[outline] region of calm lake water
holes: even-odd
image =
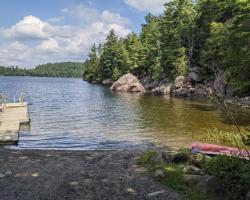
[[[40,148],[63,149],[119,149],[136,147],[146,145],[150,143],[169,145],[175,147],[187,145],[192,141],[196,140],[197,135],[209,129],[233,130],[233,127],[218,107],[207,100],[177,99],[138,94],[118,93],[111,92],[108,88],[103,86],[90,84],[79,79],[49,78],[27,77],[0,77],[0,92],[7,94],[10,100],[19,95],[23,91],[29,104],[29,110],[31,121],[30,129],[22,128],[20,135],[20,140],[17,148]],[[245,126],[250,125],[250,115],[247,113],[240,113],[237,115],[240,125]]]

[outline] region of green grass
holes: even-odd
[[[164,169],[165,177],[160,179],[160,182],[164,185],[168,186],[168,187],[173,189],[182,193],[186,196],[186,199],[193,200],[207,200],[207,196],[203,193],[197,189],[195,185],[192,185],[188,183],[184,180],[183,175],[185,174],[183,171],[183,166],[178,164],[170,163],[172,164],[165,165],[163,169]]]
[[[238,144],[240,148],[244,148],[244,141],[245,139],[246,141],[249,134],[250,133],[244,132],[242,134],[244,138],[244,140],[243,141],[239,133],[231,132],[221,131],[217,129],[212,129],[214,130],[207,130],[200,136],[200,140],[206,142],[218,144],[222,144],[234,147],[238,147]]]
[[[153,151],[149,151],[140,156],[138,160],[137,159],[137,163],[140,165],[143,165],[145,167],[150,171],[154,171],[155,167],[156,169],[157,164],[156,159],[155,159],[157,155],[157,152]]]
[[[162,166],[161,165],[160,163],[157,163],[157,152],[153,151],[151,151],[144,153],[138,160],[138,164],[142,165],[148,169],[152,173],[161,166],[161,169],[163,169],[165,177],[163,178],[159,178],[158,181],[162,184],[179,192],[183,194],[187,198],[185,199],[194,200],[207,200],[207,196],[203,193],[198,190],[195,185],[191,185],[185,181],[183,175],[185,174],[183,171],[183,164],[178,164],[172,163],[166,164]],[[187,153],[185,150],[185,152],[181,151],[181,153]]]

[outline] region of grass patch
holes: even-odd
[[[203,133],[201,135],[200,140],[206,142],[218,144],[222,144],[234,147],[238,147],[238,144],[240,148],[244,148],[244,144],[247,141],[250,134],[250,133],[245,132],[241,134],[244,136],[243,141],[239,133],[223,131],[221,131],[217,129],[212,129],[214,130],[207,130]]]
[[[168,187],[173,189],[182,193],[186,196],[187,199],[192,200],[206,200],[208,199],[207,195],[206,195],[196,188],[196,186],[192,184],[192,185],[185,181],[183,176],[186,174],[183,171],[183,166],[178,164],[170,163],[172,164],[165,165],[163,169],[164,169],[165,177],[160,179],[160,182],[164,185],[168,186]]]
[[[145,167],[150,171],[154,171],[155,167],[156,169],[157,164],[158,164],[156,160],[157,154],[157,152],[153,151],[149,151],[140,156],[138,160],[137,159],[137,163],[140,165],[143,165]]]
[[[196,186],[185,181],[183,176],[185,175],[184,171],[183,170],[184,166],[182,162],[164,164],[160,163],[158,157],[157,152],[153,151],[149,151],[140,156],[138,160],[138,164],[142,165],[145,167],[152,173],[157,169],[162,169],[164,173],[164,178],[162,177],[157,179],[160,183],[181,193],[185,195],[187,199],[192,200],[208,200],[207,195],[206,195],[197,189]],[[187,161],[185,157],[187,157],[189,152],[188,150],[181,150],[177,157],[178,157],[178,159]]]

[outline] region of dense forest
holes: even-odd
[[[82,77],[83,72],[84,68],[84,64],[83,63],[71,62],[63,62],[61,63],[50,63],[36,66],[34,69],[25,69],[12,66],[13,67],[1,67],[0,65],[0,75],[5,76],[31,76],[50,77]]]
[[[171,80],[180,75],[186,75],[190,68],[197,68],[201,77],[201,81],[213,79],[218,71],[223,70],[226,74],[228,83],[242,93],[250,93],[250,0],[172,0],[165,4],[165,10],[163,14],[156,16],[149,14],[145,17],[146,23],[142,25],[141,34],[130,33],[126,38],[119,38],[112,29],[103,44],[93,45],[85,64],[86,66],[84,74],[84,78],[89,81],[101,81],[108,78],[116,80],[123,74],[130,72],[137,76],[149,76],[152,81],[167,78]]]

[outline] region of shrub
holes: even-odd
[[[204,167],[204,172],[219,177],[222,181],[223,185],[222,186],[227,194],[229,200],[230,199],[235,199],[239,200],[241,199],[245,199],[246,194],[250,189],[250,161],[235,157],[230,157],[222,155],[218,155],[211,159],[206,161]]]
[[[137,159],[138,164],[143,165],[149,169],[151,171],[153,171],[158,163],[157,163],[156,159],[157,155],[157,152],[153,151],[149,151],[145,153],[141,156],[140,156],[138,160]]]

